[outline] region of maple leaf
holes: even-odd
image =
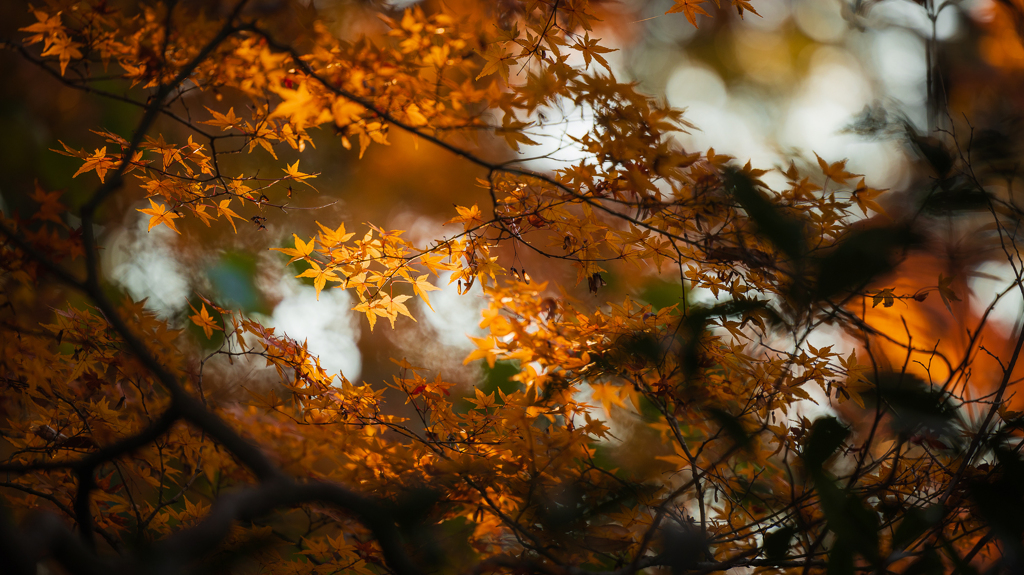
[[[761,16],[751,5],[749,0],[732,0],[732,4],[736,9],[741,18],[743,17],[743,12],[748,11],[760,17]]]
[[[228,112],[225,114],[220,113],[207,107],[206,106],[207,111],[213,116],[213,120],[199,121],[201,123],[218,127],[226,131],[236,127],[243,121],[235,115],[233,107],[229,108]]]
[[[219,326],[214,318],[207,311],[205,303],[203,303],[201,311],[197,311],[190,302],[190,306],[195,315],[189,316],[194,324],[203,329],[204,333],[208,339],[212,337],[213,330],[223,331],[223,328]]]
[[[866,186],[864,177],[861,179],[856,188],[852,193],[852,197],[865,216],[867,215],[867,210],[870,209],[882,215],[887,215],[884,210],[874,199],[883,193],[888,190],[880,190],[871,188]]]
[[[316,293],[316,298],[318,301],[320,292],[324,289],[327,281],[332,281],[342,283],[344,280],[338,277],[334,272],[334,268],[330,267],[321,268],[317,261],[307,260],[311,267],[294,277],[300,278],[305,277],[313,278],[314,286]]]
[[[412,126],[416,127],[426,125],[428,122],[427,118],[422,114],[419,107],[414,103],[406,107],[405,111],[408,123]]]
[[[95,150],[94,154],[85,158],[85,162],[75,173],[72,177],[76,177],[84,173],[95,170],[97,175],[102,183],[105,179],[105,175],[108,170],[114,166],[114,161],[106,156],[106,146]]]
[[[211,227],[211,222],[216,220],[216,216],[210,214],[206,212],[206,208],[212,207],[205,204],[198,204],[193,207],[193,212],[207,227]]]
[[[613,52],[618,50],[606,48],[598,44],[601,38],[590,39],[588,31],[582,39],[577,36],[577,42],[574,48],[581,51],[585,61],[585,68],[588,68],[592,58],[610,71],[612,71],[606,59],[600,54]]]
[[[405,370],[416,371],[426,371],[427,368],[414,365],[410,363],[404,356],[401,360],[397,360],[393,358],[389,358],[390,362],[396,365],[400,368]]]
[[[315,189],[312,185],[304,180],[315,178],[318,174],[310,174],[304,173],[298,170],[299,161],[297,159],[295,163],[290,165],[286,164],[287,167],[282,170],[286,172],[288,178],[305,184],[311,188]]]
[[[344,223],[340,224],[336,230],[331,229],[316,221],[321,230],[320,234],[320,243],[325,246],[334,246],[348,242],[355,233],[346,233],[346,229]]]
[[[447,256],[442,253],[436,253],[426,252],[419,256],[419,261],[425,268],[436,276],[442,271],[446,271],[452,269],[452,265],[443,261]]]
[[[961,301],[950,286],[954,278],[952,276],[947,278],[947,277],[940,273],[938,279],[938,284],[937,289],[944,304],[947,309],[951,314],[953,313],[951,308],[950,301]]]
[[[876,307],[880,304],[887,308],[892,307],[895,301],[895,295],[893,292],[893,288],[886,288],[881,291],[872,297],[873,304],[872,307]]]
[[[65,74],[66,69],[71,59],[79,59],[83,57],[82,53],[79,49],[84,45],[78,42],[73,41],[70,37],[63,33],[53,34],[50,46],[41,53],[42,56],[58,56],[59,60],[61,77]]]
[[[219,215],[227,217],[235,233],[237,233],[237,229],[234,223],[234,219],[246,220],[245,218],[239,215],[228,207],[232,199],[230,198],[220,201],[216,209]]]
[[[66,225],[60,215],[68,209],[60,202],[60,198],[64,193],[61,191],[46,192],[36,180],[34,191],[30,197],[31,199],[40,204],[37,212],[33,214],[32,219],[52,222],[62,226]]]
[[[482,215],[478,206],[475,204],[471,207],[455,206],[459,215],[445,222],[444,225],[463,222],[465,230],[475,227],[483,223]]]
[[[391,328],[394,329],[394,322],[399,315],[403,315],[415,321],[416,319],[406,306],[405,302],[413,296],[396,296],[392,297],[386,294],[380,298],[381,308],[385,312],[385,316],[391,323]]]
[[[366,315],[370,327],[371,333],[373,330],[378,317],[375,309],[375,302],[371,301],[363,301],[352,308],[352,310]]]
[[[180,217],[178,214],[172,211],[168,211],[165,205],[156,204],[152,198],[148,198],[152,208],[140,209],[136,210],[140,212],[151,216],[148,227],[148,231],[161,223],[166,225],[177,233],[180,234],[175,225],[173,220]]]
[[[417,277],[412,283],[414,293],[420,297],[428,306],[433,311],[432,305],[430,303],[429,298],[426,292],[431,291],[440,290],[440,288],[434,285],[434,284],[427,280],[429,274],[424,274]]]
[[[840,185],[845,185],[848,180],[861,174],[848,173],[845,169],[847,161],[846,159],[829,164],[815,153],[817,160],[822,171],[825,176]]]
[[[678,13],[680,12],[684,13],[687,19],[694,27],[698,27],[696,16],[699,15],[711,16],[700,5],[707,0],[674,0],[675,5],[664,14]]]
[[[591,383],[592,393],[591,398],[600,402],[606,413],[610,416],[612,405],[624,408],[626,407],[622,393],[622,386],[618,386],[611,384]]]
[[[478,359],[485,359],[489,367],[493,369],[497,359],[498,351],[496,341],[493,336],[489,336],[482,338],[477,338],[472,336],[468,336],[477,348],[465,357],[462,364],[466,365]]]
[[[750,337],[743,333],[740,328],[742,327],[741,323],[736,321],[722,319],[718,321],[721,326],[727,329],[736,341],[743,339],[750,339]]]
[[[538,145],[538,143],[530,138],[524,133],[521,131],[521,127],[514,127],[504,128],[499,131],[508,145],[515,151],[519,151],[519,144],[532,145]]]
[[[363,313],[367,316],[372,331],[378,317],[383,317],[388,319],[393,330],[398,315],[404,315],[416,321],[409,311],[404,302],[412,297],[407,295],[392,296],[388,294],[383,294],[379,298],[372,301],[366,301],[362,302],[353,308],[353,310]]]
[[[515,61],[514,57],[507,55],[506,50],[503,44],[492,44],[483,55],[485,63],[482,69],[475,79],[478,80],[483,77],[491,74],[497,72],[506,83],[508,82],[510,61]]]
[[[29,37],[24,40],[26,45],[31,45],[45,40],[44,49],[48,49],[53,40],[54,36],[59,33],[63,33],[63,28],[61,22],[61,17],[62,11],[58,11],[52,16],[41,10],[33,10],[34,15],[37,19],[37,22],[25,27],[19,28],[19,31],[34,33],[35,35]]]
[[[337,126],[344,127],[358,121],[365,110],[363,106],[351,100],[342,97],[338,97],[334,101],[331,108],[333,119]]]
[[[484,411],[495,406],[496,402],[495,394],[494,392],[485,395],[479,388],[474,388],[476,399],[466,398],[466,401],[474,404],[476,409]]]
[[[270,248],[272,250],[281,252],[292,257],[286,264],[291,264],[298,260],[308,258],[314,249],[315,244],[312,238],[307,242],[303,242],[298,236],[293,234],[295,242],[295,248]]]
[[[269,118],[283,117],[289,120],[299,131],[307,126],[307,120],[319,109],[315,104],[315,97],[310,93],[306,82],[301,82],[297,89],[281,88],[275,88],[274,91],[281,97],[282,101],[269,116]]]

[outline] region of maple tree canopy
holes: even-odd
[[[1016,411],[1022,322],[992,325],[997,303],[1023,295],[1017,162],[1002,139],[982,150],[956,111],[968,97],[940,88],[935,36],[928,41],[930,132],[898,119],[885,125],[918,160],[915,183],[904,191],[874,189],[842,159],[822,157],[773,169],[709,150],[684,150],[676,136],[694,128],[683,113],[612,73],[608,5],[594,0],[429,1],[398,9],[374,2],[348,2],[336,26],[304,0],[140,1],[44,0],[22,11],[2,56],[38,73],[42,88],[116,105],[116,113],[89,116],[89,131],[44,134],[46,153],[73,168],[35,175],[35,187],[5,188],[0,233],[0,572],[95,573],[261,573],[630,575],[645,573],[1012,573],[1024,571],[1024,415]],[[178,314],[162,314],[122,290],[107,259],[116,230],[141,218],[140,234],[174,239],[183,259],[234,245],[259,246],[261,265],[309,284],[319,301],[344,292],[367,335],[413,329],[447,288],[484,302],[464,365],[484,366],[487,381],[396,357],[387,378],[352,378],[324,367],[311,345],[267,324],[268,312],[197,284]],[[333,183],[317,153],[373,164],[372,179],[446,187],[434,202],[447,221],[428,236],[350,219],[324,199]],[[1007,21],[1023,14],[1018,1],[1004,0],[977,42],[994,71],[1023,68],[1024,52]],[[679,27],[757,17],[758,0],[674,0],[664,17]],[[530,149],[577,117],[588,119],[586,132],[561,138],[570,153],[531,163]],[[978,300],[969,283],[984,262],[1013,271],[988,302]],[[380,183],[360,191],[366,202],[388,203]],[[917,2],[933,23],[947,3]]]

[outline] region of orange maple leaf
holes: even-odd
[[[711,16],[700,5],[707,0],[675,0],[675,5],[664,14],[667,14],[683,12],[688,20],[693,26],[698,27],[696,16],[699,15]]]
[[[151,215],[147,231],[151,230],[156,226],[162,223],[166,225],[177,233],[180,234],[172,220],[181,217],[173,211],[168,211],[166,205],[156,204],[150,197],[151,208],[145,209],[136,209],[142,213]]]
[[[225,216],[231,224],[235,233],[237,233],[237,229],[234,223],[234,219],[246,220],[245,218],[239,215],[228,207],[230,203],[231,199],[229,198],[219,202],[217,208],[218,214]]]
[[[223,328],[219,326],[214,318],[209,315],[204,303],[201,310],[196,310],[190,302],[190,306],[195,315],[189,316],[194,324],[202,328],[207,338],[211,338],[213,330],[223,331]]]
[[[815,153],[819,165],[824,175],[835,182],[840,185],[845,185],[849,179],[859,176],[861,174],[854,174],[846,171],[845,167],[848,160],[846,159],[829,164]]]
[[[305,277],[313,278],[317,301],[319,298],[319,294],[324,288],[328,280],[340,283],[344,281],[334,273],[334,268],[329,266],[325,268],[321,268],[317,262],[313,261],[309,261],[311,268],[294,277],[300,278]]]
[[[881,190],[868,187],[865,183],[865,179],[862,177],[856,188],[852,193],[852,198],[866,217],[868,208],[882,215],[887,215],[883,208],[875,200],[875,198],[888,190]]]
[[[271,250],[281,252],[288,256],[292,256],[288,263],[288,265],[298,260],[307,258],[313,251],[315,243],[312,238],[307,242],[302,241],[298,236],[293,234],[295,241],[295,248],[271,248]]]
[[[304,173],[298,170],[299,160],[298,160],[293,164],[286,164],[287,167],[283,169],[287,175],[287,179],[291,179],[305,184],[315,190],[315,188],[304,180],[315,178],[318,174],[310,174]]]

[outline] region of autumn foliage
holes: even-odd
[[[71,203],[59,189],[3,189],[30,209],[1,214],[0,236],[0,572],[35,573],[38,563],[69,573],[176,573],[180,572],[416,574],[542,573],[549,575],[742,572],[1020,572],[1024,567],[1024,463],[1019,452],[1024,416],[1014,408],[1023,335],[994,328],[989,318],[999,299],[1022,297],[1016,172],[972,156],[972,130],[950,114],[931,134],[900,125],[908,151],[920,158],[918,187],[906,193],[874,189],[840,157],[771,168],[707,150],[685,150],[672,135],[693,128],[683,112],[614,77],[601,36],[604,3],[584,0],[428,1],[400,11],[366,2],[344,39],[303,1],[123,2],[52,0],[30,6],[6,54],[43,71],[54,85],[118,103],[133,124],[95,125],[90,133],[55,134],[48,153],[75,159],[64,181],[88,182],[89,194]],[[368,330],[407,330],[444,285],[486,298],[467,364],[512,369],[509,379],[488,387],[395,357],[389,379],[354,381],[324,368],[308,346],[228,301],[197,291],[183,317],[162,317],[117,289],[102,259],[108,227],[130,215],[196,244],[211,229],[256,239],[286,273],[311,283],[317,296],[344,289]],[[315,213],[315,226],[289,227],[293,204],[331,188],[302,155],[334,142],[362,158],[399,140],[452,156],[472,170],[476,188],[460,191],[440,236],[421,243],[402,231]],[[588,132],[567,138],[578,156],[543,171],[523,160],[557,115],[590,117]],[[676,0],[668,15],[684,27],[719,18],[757,18],[757,0]],[[1009,264],[1013,275],[990,302],[973,303],[969,281],[982,261]],[[627,276],[650,278],[669,296],[643,298],[608,282]],[[225,365],[262,369],[270,383],[243,385]],[[1000,23],[984,44],[1016,42],[1013,31]],[[1006,66],[1018,66],[1017,44],[997,51]]]

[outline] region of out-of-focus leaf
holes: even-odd
[[[934,137],[921,135],[914,128],[907,124],[907,137],[913,147],[919,154],[932,168],[936,176],[943,178],[948,175],[954,164],[954,156],[939,139]]]
[[[908,374],[889,374],[880,374],[877,386],[879,395],[889,411],[893,414],[891,425],[894,430],[900,433],[907,434],[924,431],[935,434],[949,435],[951,422],[956,415],[956,408],[950,404],[942,392],[929,386],[918,377]]]
[[[793,537],[796,533],[796,529],[791,526],[787,526],[765,535],[763,545],[766,558],[777,561],[784,559],[788,551]]]
[[[961,301],[961,300],[950,286],[953,278],[952,277],[946,278],[940,272],[938,280],[938,287],[937,289],[944,304],[948,311],[952,314],[952,311],[950,301]]]
[[[751,442],[751,437],[743,425],[741,419],[721,409],[712,407],[707,409],[713,418],[721,427],[733,442],[742,449],[749,449]]]
[[[736,170],[726,169],[725,174],[726,184],[761,233],[773,244],[791,258],[798,258],[804,255],[806,249],[805,230],[804,222],[785,213],[756,188],[753,182],[742,173]]]
[[[691,377],[701,365],[700,338],[704,332],[709,319],[715,317],[724,317],[746,313],[753,310],[767,309],[765,302],[758,300],[734,300],[711,307],[695,307],[690,309],[688,314],[683,320],[682,328],[679,332],[679,336],[684,338],[684,343],[680,356],[687,378]]]
[[[837,536],[836,549],[846,545],[851,551],[859,553],[871,561],[878,557],[878,518],[875,512],[867,508],[857,496],[841,489],[822,470],[814,470],[811,475],[819,495],[819,499],[829,528]]]
[[[941,505],[936,505],[925,508],[916,507],[909,509],[898,527],[893,537],[893,548],[904,548],[922,535],[941,520],[944,512]]]
[[[997,536],[1004,549],[1004,556],[1015,557],[1018,562],[1024,562],[1024,545],[1021,540],[1024,536],[1024,492],[1024,463],[1016,453],[997,444],[994,449],[998,463],[995,473],[991,473],[982,480],[975,481],[970,485],[969,490],[975,513],[987,522],[993,534]]]
[[[959,212],[988,210],[991,199],[986,192],[964,182],[960,182],[956,185],[939,187],[931,192],[925,199],[922,210],[929,213],[946,214],[951,214]]]
[[[828,556],[827,575],[852,575],[855,573],[854,564],[854,556],[853,551],[846,541],[840,538],[836,540]]]
[[[909,226],[874,227],[851,232],[841,238],[836,248],[820,260],[816,294],[819,299],[825,299],[846,291],[854,291],[862,289],[875,278],[892,270],[904,251],[920,242],[920,236],[908,227]]]
[[[835,417],[823,417],[814,422],[808,438],[804,446],[803,459],[809,470],[819,469],[832,455],[838,449],[849,434],[849,429],[842,425]]]
[[[934,549],[930,549],[910,565],[903,573],[903,575],[943,575],[946,571],[944,564],[940,556]]]
[[[707,542],[697,527],[690,525],[673,524],[662,531],[662,542],[664,549],[661,554],[664,563],[672,569],[673,575],[681,575],[694,568],[698,562],[705,560],[707,553]]]

